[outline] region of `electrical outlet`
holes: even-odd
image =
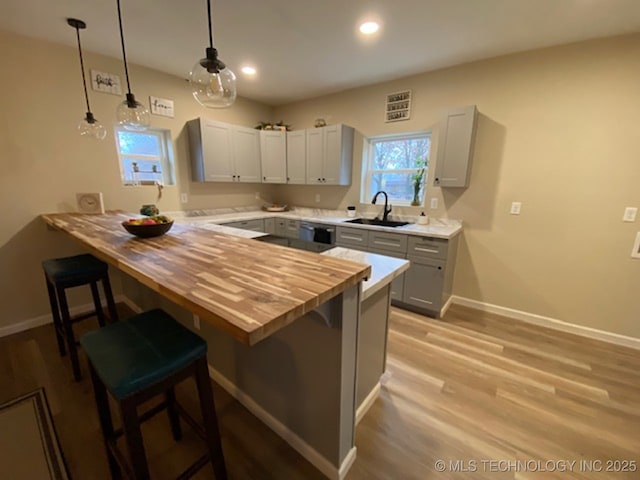
[[[260,194],[259,192],[255,192],[255,199],[258,200],[260,199]]]
[[[200,325],[200,320],[199,316],[194,314],[193,317],[194,328],[197,330],[200,330],[201,326]]]
[[[188,194],[186,193],[181,193],[180,196],[180,200],[182,204],[184,204],[188,203]]]
[[[430,208],[432,209],[436,209],[438,208],[438,204],[439,202],[437,197],[432,197],[430,201]]]
[[[510,210],[510,214],[515,215],[520,215],[522,204],[521,202],[512,202]]]
[[[621,219],[625,222],[635,222],[638,208],[632,207],[626,207],[624,212],[623,219]]]
[[[316,194],[315,197],[315,202],[318,203],[320,202],[320,194]]]

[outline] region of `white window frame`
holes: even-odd
[[[390,134],[368,137],[364,138],[363,153],[360,203],[370,204],[373,196],[376,192],[371,192],[372,177],[374,173],[384,172],[403,173],[411,174],[416,173],[416,168],[387,170],[372,169],[374,150],[374,144],[380,142],[384,142],[425,138],[431,139],[432,131],[419,131],[408,133]],[[423,176],[422,182],[422,207],[426,198],[426,191],[428,171],[428,166]],[[402,201],[394,199],[393,204],[400,206],[410,206],[412,201]],[[431,158],[431,150],[432,144],[430,140],[429,156]]]
[[[160,181],[165,185],[175,185],[175,177],[174,158],[170,131],[166,129],[149,128],[143,131],[138,132],[126,129],[117,124],[114,127],[114,134],[121,178],[123,185],[128,186],[142,186],[155,185],[156,181],[149,180],[131,181],[125,177],[124,158],[137,159],[143,161],[158,160],[162,166],[162,178]],[[158,139],[160,147],[160,155],[129,154],[123,154],[120,150],[119,137],[118,132],[149,134],[156,136]]]

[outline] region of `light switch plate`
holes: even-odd
[[[631,253],[631,257],[640,259],[640,232],[638,232],[636,236],[633,248]]]
[[[436,209],[438,208],[438,204],[439,202],[437,197],[432,197],[430,201],[430,209]]]
[[[522,203],[520,202],[512,202],[510,210],[510,214],[515,215],[519,215],[521,211]]]
[[[621,219],[625,222],[635,222],[638,208],[632,207],[626,207],[624,212],[623,219]]]
[[[94,193],[76,193],[76,199],[77,203],[78,211],[82,213],[100,214],[104,214],[105,212],[102,193],[100,192],[96,192]]]
[[[188,194],[186,193],[181,193],[180,196],[180,200],[182,204],[184,204],[188,203]]]

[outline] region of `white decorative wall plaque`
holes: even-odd
[[[159,98],[160,97],[149,96],[150,105],[150,109],[152,114],[162,116],[173,118],[174,116],[174,103],[172,100]]]
[[[93,90],[116,95],[122,95],[121,88],[120,78],[118,75],[91,70],[91,81]]]
[[[392,93],[387,95],[386,100],[385,122],[392,122],[396,121],[407,120],[410,118],[411,102],[411,90],[407,90],[405,91]]]

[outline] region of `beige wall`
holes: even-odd
[[[465,227],[458,254],[454,293],[463,297],[640,338],[640,261],[629,256],[639,223],[621,223],[624,206],[640,206],[638,146],[640,127],[636,113],[640,100],[640,34],[513,55],[429,73],[273,109],[241,98],[230,110],[207,110],[194,103],[185,81],[153,70],[131,66],[132,89],[141,102],[152,95],[175,100],[176,118],[151,117],[154,126],[171,129],[176,157],[178,186],[167,187],[159,209],[167,211],[180,209],[179,193],[189,193],[187,209],[258,204],[253,195],[258,190],[264,198],[299,205],[339,208],[358,203],[362,135],[434,129],[434,145],[437,149],[437,118],[447,108],[476,103],[480,116],[471,185],[467,190],[428,188],[427,197],[439,197],[441,208],[428,212],[431,216],[463,219]],[[49,312],[39,262],[44,258],[78,252],[78,247],[59,233],[47,231],[37,218],[39,213],[75,209],[75,191],[103,191],[107,207],[133,211],[156,199],[153,187],[121,187],[112,131],[103,144],[79,138],[74,130],[84,111],[76,50],[0,32],[0,51],[4,66],[0,81],[0,166],[0,195],[4,214],[0,229],[0,328]],[[281,119],[297,128],[311,127],[316,118],[353,125],[357,131],[353,187],[311,187],[209,184],[191,183],[185,121],[200,116],[250,126],[262,119]],[[407,88],[413,89],[414,102],[411,120],[389,124],[383,123],[384,94]],[[92,108],[97,118],[109,127],[120,97],[90,91]],[[120,60],[86,53],[86,67],[124,75]],[[507,214],[511,201],[524,202],[520,217]],[[420,210],[405,206],[394,211],[415,214]],[[315,193],[321,194],[321,203],[314,203]],[[78,303],[85,297],[71,297]]]
[[[0,79],[0,198],[3,212],[0,233],[0,328],[45,314],[49,311],[39,262],[45,258],[79,252],[78,247],[61,234],[47,231],[37,217],[40,213],[75,210],[75,192],[103,192],[106,208],[137,211],[143,203],[153,203],[157,197],[155,187],[123,187],[121,181],[112,128],[116,106],[124,97],[88,90],[93,113],[108,128],[108,138],[102,142],[80,138],[75,129],[85,112],[77,49],[48,43],[0,31],[0,57],[4,60]],[[199,116],[249,126],[270,118],[272,108],[240,98],[232,109],[222,110],[205,109],[196,103],[185,80],[149,69],[130,66],[132,89],[138,100],[148,105],[148,95],[174,99],[176,116],[172,119],[152,115],[152,126],[171,130],[177,170],[177,186],[167,186],[158,205],[161,211],[179,210],[184,206],[179,203],[180,193],[189,193],[189,202],[184,208],[212,208],[225,206],[258,204],[255,191],[269,199],[271,187],[258,185],[199,184],[191,182],[188,149],[188,136],[184,126],[186,121]],[[118,74],[124,84],[124,69],[120,60],[84,52],[86,68]],[[73,295],[72,303],[83,303],[88,297]]]
[[[442,110],[475,103],[480,113],[471,186],[465,190],[428,187],[426,196],[440,198],[440,209],[428,212],[431,216],[463,219],[465,228],[458,254],[453,294],[472,299],[594,328],[640,338],[640,261],[629,258],[639,223],[623,223],[621,219],[626,206],[640,207],[640,124],[637,113],[640,102],[640,34],[587,42],[513,55],[437,71],[277,108],[274,115],[297,128],[312,127],[315,119],[322,116],[327,122],[353,125],[363,136],[432,129],[437,149],[437,122]],[[359,181],[348,187],[286,187],[280,192],[282,201],[290,204],[339,208],[358,203],[360,192]],[[387,124],[383,122],[385,94],[409,88],[414,92],[411,120]],[[508,215],[512,200],[523,202],[521,216]],[[354,178],[359,178],[361,156],[355,155]],[[417,214],[421,209],[406,207],[394,211]],[[316,192],[322,196],[319,205],[313,200]],[[428,183],[433,181],[430,169]]]

